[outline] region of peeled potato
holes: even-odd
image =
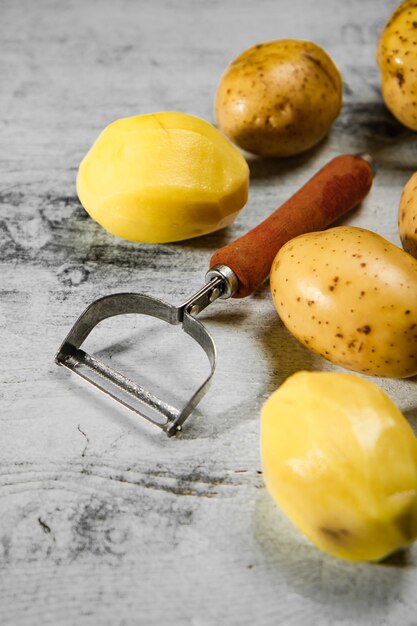
[[[317,372],[298,372],[289,378],[269,397],[262,410],[261,447],[264,480],[272,497],[300,531],[318,548],[334,556],[353,561],[377,561],[417,540],[417,440],[409,424],[394,403],[376,385],[353,374]]]
[[[399,211],[399,218],[398,223],[400,236],[404,250],[416,258],[417,258],[417,173],[414,173],[404,187],[400,202]]]
[[[218,125],[229,138],[240,147],[252,153],[265,156],[291,156],[307,150],[317,144],[327,133],[340,111],[342,100],[342,79],[337,68],[325,51],[314,43],[294,40],[278,40],[257,45],[245,51],[230,64],[223,75],[216,94],[216,114]]]
[[[150,243],[170,242],[194,237],[214,231],[231,224],[247,201],[249,180],[249,167],[240,152],[216,129],[206,121],[183,113],[166,112],[119,119],[105,128],[80,164],[77,180],[77,190],[80,201],[92,218],[111,233],[128,240]]]

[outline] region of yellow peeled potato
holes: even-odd
[[[393,13],[379,39],[377,54],[377,60],[381,74],[383,100],[394,116],[404,125],[413,130],[417,130],[417,3],[413,0],[405,0]]]
[[[414,173],[408,181],[404,188],[400,201],[398,222],[399,226],[399,232],[404,250],[416,258],[417,258],[417,173]]]
[[[77,179],[77,190],[80,201],[92,218],[111,233],[127,240],[149,243],[173,242],[212,232],[231,224],[247,201],[249,181],[249,168],[243,156],[219,131],[206,121],[184,113],[164,112],[119,119],[105,128],[80,164]]]
[[[245,150],[258,155],[286,157],[300,153],[316,145],[327,133],[340,111],[342,100],[342,78],[333,61],[323,49],[311,42],[295,40],[276,40],[257,45],[245,51],[229,65],[222,77],[216,93],[216,116],[219,127],[232,141]]]
[[[319,549],[334,556],[353,561],[377,561],[417,540],[417,440],[410,426],[398,408],[376,385],[353,374],[303,371],[292,375],[267,400],[262,411],[261,434],[261,449],[264,480],[270,494],[296,527]]]

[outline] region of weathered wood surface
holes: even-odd
[[[213,387],[180,439],[170,440],[88,389],[53,363],[54,353],[77,316],[92,299],[116,291],[143,291],[176,303],[201,285],[211,252],[259,222],[326,161],[340,152],[367,150],[381,165],[371,196],[345,222],[371,228],[398,244],[397,209],[402,187],[417,165],[416,136],[397,125],[382,105],[375,56],[376,38],[397,1],[274,0],[116,1],[1,0],[0,5],[0,246],[1,279],[0,552],[0,621],[2,625],[189,624],[193,626],[302,624],[417,625],[417,551],[412,549],[405,566],[350,565],[324,557],[299,536],[278,511],[263,488],[259,456],[259,408],[266,397],[290,373],[302,368],[333,369],[297,344],[277,320],[266,286],[249,300],[217,303],[202,315],[218,345],[219,361]],[[231,59],[255,42],[284,37],[312,39],[326,48],[338,64],[345,81],[344,109],[327,140],[311,154],[285,162],[251,160],[251,198],[235,225],[224,232],[185,243],[159,246],[133,245],[109,236],[88,218],[76,199],[74,180],[79,161],[102,127],[117,117],[159,110],[183,110],[213,121],[213,97],[221,72]],[[177,330],[160,336],[160,326],[130,319],[128,326],[107,325],[96,341],[118,365],[132,368],[134,379],[149,383],[159,373],[167,394],[177,402],[204,376],[205,362],[198,349]],[[417,414],[415,381],[379,381],[415,425]]]

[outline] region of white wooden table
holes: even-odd
[[[200,316],[217,341],[219,360],[213,386],[180,438],[170,440],[53,364],[54,353],[78,315],[92,299],[117,291],[143,291],[177,304],[202,285],[210,254],[266,217],[330,158],[340,153],[369,151],[379,162],[379,171],[369,198],[343,222],[375,230],[398,244],[397,213],[402,186],[417,167],[416,136],[396,124],[381,102],[375,52],[377,37],[397,1],[220,0],[91,0],[1,0],[0,5],[0,298],[1,360],[0,471],[0,624],[5,625],[188,625],[193,626],[302,624],[417,625],[417,552],[415,547],[402,565],[352,565],[326,557],[309,545],[279,512],[263,487],[259,454],[259,412],[264,399],[296,369],[335,369],[297,344],[279,322],[266,285],[248,300],[217,302]],[[109,235],[86,216],[75,195],[75,177],[79,161],[104,126],[118,117],[161,110],[185,111],[213,121],[213,96],[222,71],[238,53],[258,42],[281,38],[310,39],[323,46],[337,62],[345,81],[344,108],[328,139],[313,152],[284,162],[251,159],[251,200],[235,224],[226,231],[184,243],[157,246],[126,243]],[[150,384],[158,372],[166,392],[179,402],[205,374],[205,356],[175,328],[167,334],[161,326],[130,319],[124,324],[107,324],[95,339],[119,369],[125,366],[136,380]],[[415,426],[417,417],[416,382],[378,380]]]

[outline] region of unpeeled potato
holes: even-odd
[[[342,100],[342,78],[333,61],[323,49],[311,42],[295,40],[278,40],[259,44],[245,51],[230,64],[221,79],[216,95],[216,116],[219,127],[235,144],[252,153],[267,156],[291,156],[307,150],[318,143],[327,133],[340,111]]]
[[[377,53],[377,61],[381,72],[382,88],[382,95],[387,106],[395,117],[403,124],[413,130],[417,130],[417,3],[413,0],[405,0],[394,12],[385,27],[379,39]]]
[[[271,267],[271,287],[274,303],[282,321],[293,335],[309,349],[338,365],[368,375],[403,378],[417,374],[417,261],[413,257],[375,233],[361,228],[345,226],[299,236],[291,240],[280,249]]]
[[[417,258],[417,172],[413,174],[404,187],[400,202],[398,220],[399,232],[403,247],[408,253]]]

